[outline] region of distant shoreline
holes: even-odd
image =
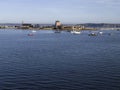
[[[24,24],[15,23],[17,24],[13,23],[4,23],[2,24],[1,22],[0,27],[0,29],[7,29],[5,30],[9,29],[7,30],[12,29],[20,30],[18,29],[23,30],[55,30],[60,29],[58,30],[65,31],[63,30],[67,31],[66,30],[70,31],[73,30],[74,27],[74,30],[80,31],[81,30],[120,30],[120,24],[116,24],[112,23],[114,24],[110,23],[92,23],[78,24],[61,24],[57,29],[56,26],[53,24],[35,24],[23,23]]]
[[[23,30],[34,31],[32,30],[39,31],[49,31],[47,30],[51,31],[55,31],[57,29],[21,29],[9,28],[5,29],[7,28],[3,29],[0,29],[1,30],[21,30],[25,31]],[[109,29],[105,28],[107,29],[101,29],[103,28],[99,29],[88,29],[78,30],[81,31],[94,31],[107,30],[116,30],[120,31],[120,29],[112,29],[114,28]],[[73,30],[59,30],[62,31],[68,31],[68,32]]]

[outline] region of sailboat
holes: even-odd
[[[73,30],[70,32],[73,34],[80,34],[82,32],[78,31],[75,31],[74,29],[74,25],[72,28]]]

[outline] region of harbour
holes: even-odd
[[[59,0],[0,0],[0,12],[1,10],[0,19],[0,90],[120,90],[120,11],[119,13],[120,5],[120,0]]]
[[[1,40],[0,47],[0,89],[3,90],[9,89],[12,90],[39,90],[37,89],[46,90],[94,90],[98,89],[103,90],[119,90],[120,86],[119,87],[120,79],[120,74],[119,70],[120,66],[120,59],[119,55],[120,49],[120,32],[116,30],[106,30],[100,31],[104,33],[102,35],[98,35],[94,37],[89,36],[87,35],[91,32],[89,31],[81,31],[81,34],[77,35],[74,35],[69,32],[62,31],[60,34],[54,33],[54,31],[44,30],[33,32],[29,30],[0,30],[0,42]],[[27,36],[27,34],[32,32],[33,33],[32,37]],[[113,35],[109,35],[107,34],[112,33]],[[92,31],[95,33],[97,32]]]

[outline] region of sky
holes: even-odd
[[[57,20],[62,21],[60,22],[66,24],[70,24],[89,23],[120,23],[120,0],[0,0],[0,23],[20,23],[23,21],[27,23],[38,23],[51,24],[55,22]]]

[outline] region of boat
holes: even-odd
[[[102,33],[104,32],[99,32],[100,35],[104,34]]]
[[[33,36],[33,34],[31,33],[29,33],[28,36]]]
[[[78,31],[71,31],[72,34],[80,34],[82,32]]]
[[[91,33],[87,35],[91,36],[97,36],[97,34],[93,33]]]
[[[75,32],[74,27],[73,25],[73,30],[70,32],[73,34],[80,34],[81,32],[80,31],[76,31]]]
[[[34,30],[32,30],[32,32],[37,32]]]

